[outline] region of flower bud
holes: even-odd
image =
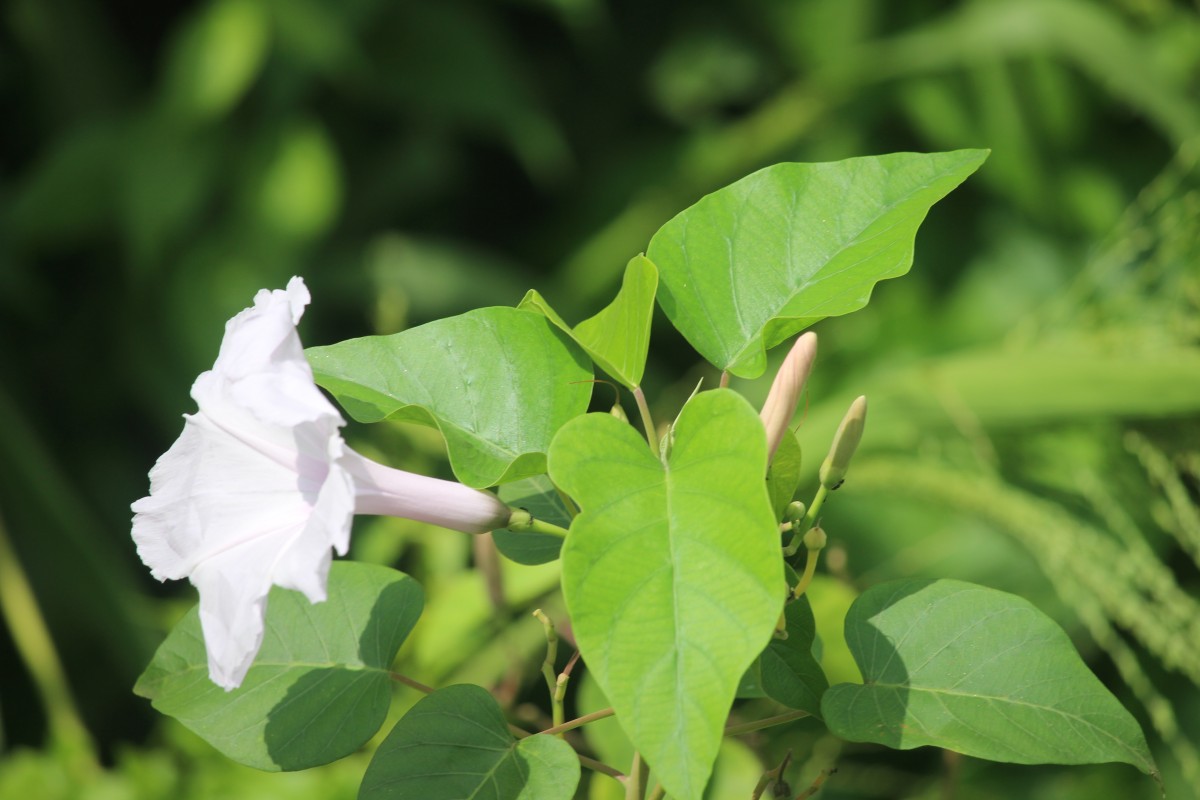
[[[618,400],[610,410],[610,415],[624,422],[628,423],[629,419],[625,411]]]
[[[851,405],[838,428],[829,452],[819,471],[820,482],[826,489],[835,490],[843,483],[850,462],[859,444],[864,430],[867,407],[866,396],[860,396]]]
[[[827,535],[821,527],[815,526],[806,533],[803,538],[803,543],[807,550],[812,551],[818,551],[824,549],[827,543]]]
[[[796,530],[802,523],[807,513],[807,508],[804,502],[800,501],[792,501],[785,509],[783,517],[783,522],[792,525],[791,530]]]
[[[768,451],[768,464],[773,457],[794,416],[798,400],[811,369],[816,354],[817,336],[812,331],[799,336],[777,373],[760,414],[767,433]]]

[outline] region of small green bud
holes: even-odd
[[[807,506],[801,501],[794,501],[789,503],[784,512],[783,519],[783,523],[790,523],[792,527],[791,530],[796,530],[801,524],[807,513]]]
[[[807,550],[812,551],[818,551],[823,549],[827,543],[827,536],[821,527],[815,526],[806,533],[803,538],[803,542]]]
[[[826,489],[833,490],[838,488],[844,481],[849,464],[859,444],[864,430],[867,407],[866,396],[860,396],[851,405],[838,428],[828,455],[820,469],[819,475],[821,483]]]
[[[624,422],[628,423],[629,421],[627,414],[619,402],[617,402],[610,410],[610,414],[614,417]]]

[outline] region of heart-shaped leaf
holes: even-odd
[[[964,150],[947,153],[924,154],[904,153],[817,164],[785,163],[765,168],[707,196],[669,221],[653,236],[647,254],[659,269],[662,285],[658,300],[669,318],[701,355],[718,367],[748,379],[761,375],[766,366],[765,351],[823,318],[848,313],[865,306],[876,282],[905,274],[912,264],[914,235],[932,205],[954,189],[983,163],[988,151]]]
[[[865,685],[839,684],[826,691],[821,706],[831,731],[848,740],[876,742],[900,749],[932,745],[991,760],[1027,764],[1125,762],[1155,776],[1157,771],[1137,722],[1088,669],[1061,628],[1024,599],[995,590],[955,580],[907,580],[875,586],[856,599],[845,620],[846,641],[863,674]]]
[[[275,587],[269,595],[264,642],[241,687],[229,693],[211,682],[197,608],[193,608],[172,630],[135,686],[135,693],[150,699],[157,710],[174,717],[233,760],[264,770],[297,770],[327,763],[352,753],[382,726],[392,697],[389,666],[422,611],[423,595],[420,585],[404,574],[385,567],[351,562],[335,562],[330,567],[326,602],[311,604],[301,593]]]
[[[605,372],[632,390],[640,384],[645,368],[655,296],[658,284],[658,272],[654,264],[642,254],[628,262],[623,279],[622,286],[613,302],[594,316],[581,322],[573,329],[556,313],[536,290],[530,290],[518,306],[544,313],[548,319],[574,339]]]
[[[813,653],[813,645],[816,633],[815,620],[807,597],[803,596],[797,600],[788,604],[785,611],[787,639],[773,638],[760,657],[759,674],[762,688],[766,695],[788,707],[807,711],[817,717],[821,716],[820,705],[821,697],[828,687],[827,679]]]
[[[765,435],[757,414],[742,397],[726,389],[700,393],[685,405],[674,426],[674,442],[666,462],[659,459],[632,427],[607,414],[592,414],[567,422],[552,444],[549,456],[551,477],[581,505],[562,552],[564,592],[578,646],[632,742],[644,756],[671,797],[699,797],[708,778],[739,679],[768,642],[781,610],[785,591],[778,532],[763,479],[766,467]]]
[[[454,685],[439,690],[419,701],[396,725],[381,744],[368,767],[360,789],[359,800],[428,800],[432,798],[476,798],[480,800],[569,800],[574,796],[581,770],[574,750],[564,740],[540,734],[518,740],[510,733],[498,703],[482,688],[472,685]]]
[[[545,472],[545,453],[554,434],[565,421],[585,412],[590,398],[592,373],[585,354],[539,313],[511,308],[491,307],[436,321],[389,336],[366,337],[305,350],[318,383],[331,392],[354,419],[364,422],[394,419],[436,426],[445,437],[450,464],[459,481],[478,489]]]

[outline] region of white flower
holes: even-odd
[[[140,556],[158,580],[189,578],[200,593],[200,615],[212,681],[229,690],[240,685],[261,645],[268,590],[274,585],[303,592],[312,603],[323,601],[332,551],[346,554],[353,513],[399,515],[477,534],[506,524],[510,510],[492,495],[449,482],[395,470],[369,460],[346,447],[339,431],[345,420],[315,385],[295,327],[311,297],[301,278],[292,278],[285,291],[259,291],[254,305],[229,320],[214,368],[198,376],[191,393],[200,410],[186,417],[182,435],[151,469],[151,495],[134,503],[133,536]]]

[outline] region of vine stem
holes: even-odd
[[[809,712],[797,710],[755,721],[734,725],[730,725],[725,728],[724,735],[729,736],[737,736],[786,723],[798,719],[810,716]]]
[[[551,701],[552,721],[555,727],[564,723],[564,711],[562,697],[558,690],[559,679],[556,675],[554,668],[557,656],[558,637],[553,624],[549,617],[539,608],[533,612],[533,616],[542,623],[547,644],[546,655],[541,667],[542,673],[547,685]],[[561,733],[558,738],[563,738]]]
[[[517,533],[530,532],[546,534],[565,539],[568,534],[567,529],[533,517],[529,512],[522,509],[513,509],[507,525],[507,529]]]
[[[554,726],[539,732],[543,734],[553,735],[565,732],[582,726],[597,720],[606,718],[614,715],[614,709],[609,707],[574,719]]]
[[[813,579],[820,551],[809,549],[807,553],[804,571],[793,591],[792,598],[797,599],[803,595]]]
[[[656,783],[653,789],[646,799],[649,800],[662,800],[665,796],[665,789],[661,783]]]
[[[658,446],[655,440],[656,430],[644,393],[639,385],[632,390],[639,412],[647,440],[652,452],[658,454]]]

